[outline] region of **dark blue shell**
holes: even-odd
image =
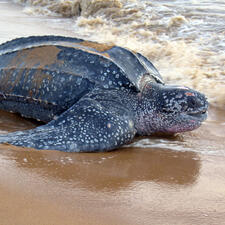
[[[87,93],[97,86],[107,89],[132,89],[138,92],[146,79],[141,78],[148,77],[155,82],[162,82],[159,73],[151,63],[143,56],[138,53],[134,53],[123,48],[115,46],[100,44],[93,42],[85,41],[81,39],[63,37],[59,36],[43,36],[35,37],[21,38],[10,41],[0,45],[0,97],[3,101],[0,101],[0,108],[9,111],[18,112],[27,117],[32,117],[46,122],[51,120],[54,116],[60,114],[71,106]],[[26,112],[27,104],[34,106],[32,111]],[[15,108],[15,100],[18,104]]]
[[[142,55],[117,46],[100,44],[79,39],[56,36],[41,36],[15,39],[0,45],[0,109],[19,113],[25,117],[29,117],[50,123],[32,130],[14,133],[0,136],[0,143],[10,143],[15,145],[40,149],[52,149],[77,152],[90,151],[107,151],[118,147],[130,141],[136,133],[134,125],[134,107],[137,103],[137,95],[148,81],[162,83],[162,79],[155,67]]]
[[[133,52],[124,48],[112,45],[101,44],[94,42],[87,41],[80,39],[68,37],[56,36],[34,36],[30,37],[24,38],[19,38],[5,43],[0,46],[0,55],[11,52],[24,50],[24,49],[50,45],[51,46],[59,46],[66,47],[70,48],[70,50],[66,50],[67,54],[73,48],[73,49],[82,51],[83,57],[88,58],[91,54],[99,56],[91,59],[96,60],[99,58],[105,58],[105,61],[109,61],[117,65],[125,74],[131,83],[140,91],[140,84],[141,79],[142,80],[143,76],[147,76],[151,80],[156,82],[163,83],[163,80],[158,71],[154,66],[149,60],[139,53]],[[89,67],[86,68],[89,69]]]

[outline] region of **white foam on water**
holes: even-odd
[[[210,103],[225,110],[225,57],[224,30],[225,6],[221,0],[210,2],[202,0],[197,2],[195,1],[166,1],[160,2],[156,1],[114,0],[80,0],[62,1],[40,0],[36,1],[26,0],[15,0],[15,2],[24,4],[24,11],[28,14],[53,16],[56,19],[51,19],[52,27],[60,27],[69,30],[73,35],[100,42],[109,43],[111,42],[140,52],[146,56],[154,63],[161,73],[166,82],[188,86],[196,89],[205,93],[209,99]],[[60,25],[57,21],[57,17],[72,18],[66,21],[61,20]]]

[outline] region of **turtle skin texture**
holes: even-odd
[[[165,85],[159,72],[147,58],[140,54],[118,46],[101,44],[71,37],[51,36],[31,36],[33,37],[20,38],[4,43],[0,47],[0,109],[7,111],[21,114],[21,116],[45,122],[46,124],[31,130],[15,132],[0,136],[0,143],[8,143],[14,145],[39,149],[58,150],[68,152],[98,152],[112,150],[130,142],[136,134],[147,135],[159,132],[168,133],[174,133],[192,130],[200,126],[201,122],[205,120],[208,104],[204,95],[194,90],[185,87]]]

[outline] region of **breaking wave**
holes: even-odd
[[[100,42],[111,43],[132,49],[140,52],[149,58],[156,66],[167,82],[185,85],[196,89],[206,94],[212,104],[218,107],[225,109],[225,51],[224,34],[225,6],[221,1],[215,1],[211,3],[203,0],[197,1],[162,1],[164,2],[141,0],[61,0],[56,1],[50,0],[13,0],[24,5],[24,11],[29,14],[35,14],[56,17],[69,17],[72,23],[72,30],[78,37]]]

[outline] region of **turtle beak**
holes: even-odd
[[[208,110],[208,106],[209,104],[205,95],[195,91],[189,91],[185,92],[185,94],[187,97],[187,103],[188,107],[187,109],[187,113],[190,114],[194,115],[195,114],[197,115],[202,114],[206,114],[207,110]]]

